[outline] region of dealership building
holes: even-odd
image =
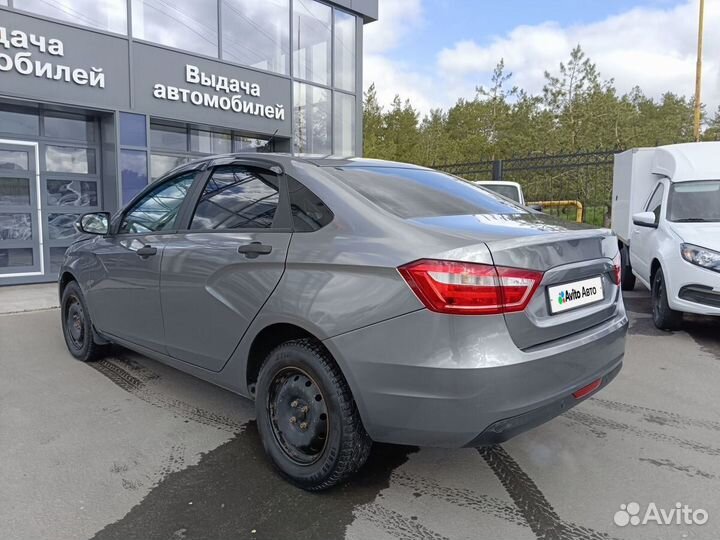
[[[153,179],[198,156],[231,152],[288,152],[298,155],[359,155],[362,147],[362,26],[377,19],[378,0],[36,0],[0,0],[0,285],[55,280],[65,250],[76,234],[72,224],[84,212],[117,210]]]

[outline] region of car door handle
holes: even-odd
[[[142,258],[147,258],[151,256],[153,256],[157,254],[157,248],[153,247],[149,245],[145,245],[144,247],[138,249],[136,252],[137,255]]]
[[[261,255],[266,255],[272,253],[272,246],[263,244],[259,242],[252,242],[252,243],[241,246],[238,249],[238,253],[244,254],[248,258],[255,258]]]

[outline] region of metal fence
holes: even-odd
[[[616,150],[568,154],[535,156],[520,158],[439,165],[434,168],[471,180],[501,180],[518,182],[522,187],[527,202],[546,201],[579,201],[583,207],[583,222],[601,226],[609,226],[612,192],[613,160]],[[571,220],[576,220],[577,210],[573,205],[568,207],[556,208],[545,207],[543,211]]]

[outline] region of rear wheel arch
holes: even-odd
[[[263,363],[271,351],[280,345],[289,341],[307,339],[325,348],[320,339],[309,331],[295,324],[289,323],[276,323],[265,327],[255,336],[249,350],[248,354],[246,370],[246,383],[250,394],[254,396],[255,392],[255,386]],[[328,350],[328,354],[332,355]]]

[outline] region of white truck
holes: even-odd
[[[653,321],[658,328],[665,330],[677,329],[682,324],[683,312],[720,316],[720,141],[671,145],[654,148],[637,148],[615,155],[612,203],[612,228],[619,240],[622,263],[622,290],[632,290],[637,279],[651,291]]]
[[[508,181],[490,180],[492,181],[476,181],[475,184],[494,192],[502,196],[512,200],[524,206],[525,202],[524,194],[522,188],[519,183]]]

